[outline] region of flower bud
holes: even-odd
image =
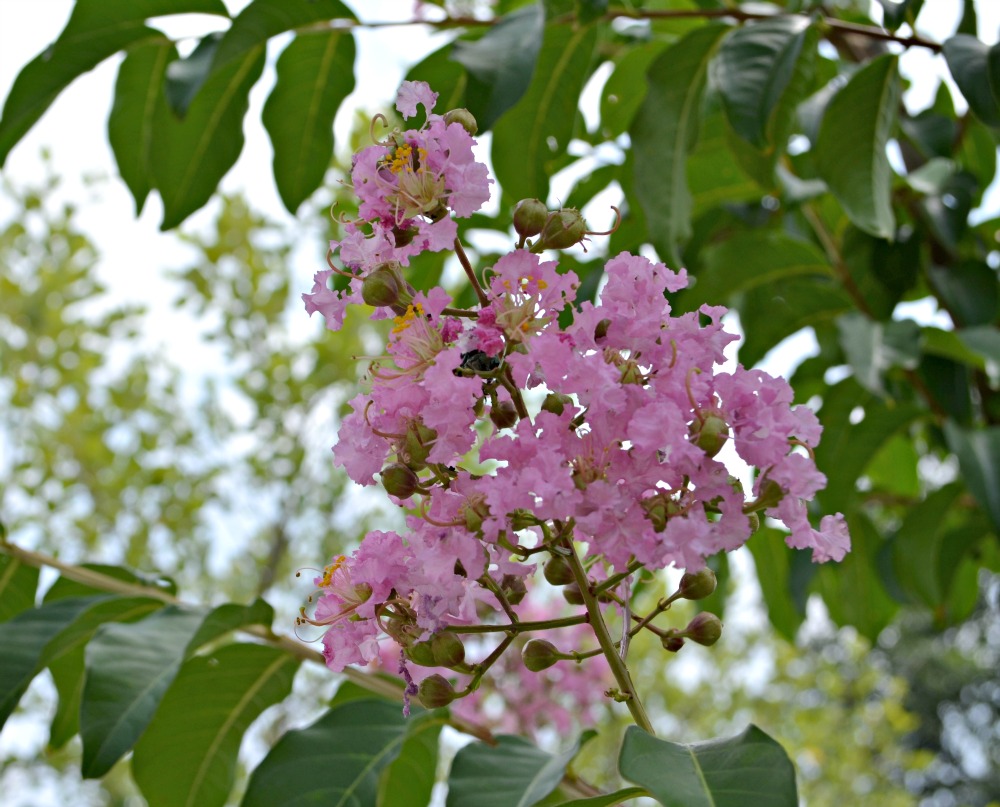
[[[502,400],[490,408],[490,419],[498,429],[509,428],[515,425],[518,420],[518,416],[514,402],[507,400]]]
[[[449,681],[441,675],[435,674],[423,680],[419,686],[418,697],[424,707],[431,709],[447,706],[456,698],[455,690]]]
[[[600,320],[595,328],[594,337],[595,342],[599,342],[606,338],[608,330],[611,324],[611,320],[607,318]]]
[[[758,495],[756,499],[752,504],[754,510],[761,510],[771,508],[777,505],[784,496],[784,492],[778,483],[770,479],[766,479],[762,484]]]
[[[751,534],[755,534],[760,528],[761,524],[761,520],[759,514],[754,512],[748,514],[748,519],[750,524]]]
[[[386,491],[391,495],[401,499],[406,499],[413,495],[419,486],[419,480],[416,473],[408,466],[402,463],[392,463],[381,470],[381,482]]]
[[[522,508],[518,508],[510,512],[509,517],[511,527],[514,531],[518,531],[539,525],[539,520],[532,512]]]
[[[566,558],[559,555],[555,555],[548,560],[544,565],[543,572],[545,579],[551,584],[555,586],[562,586],[574,582],[575,578],[572,567]]]
[[[568,395],[560,393],[550,393],[546,395],[541,406],[541,410],[560,416],[564,411],[566,406],[572,404],[572,398]]]
[[[406,464],[415,470],[425,467],[426,461],[437,435],[436,431],[426,426],[421,422],[415,421],[410,424],[403,441],[403,452]]]
[[[706,567],[695,573],[686,572],[681,578],[678,591],[681,598],[692,600],[699,600],[709,596],[715,591],[717,584],[717,579],[715,574],[710,568]]]
[[[423,641],[414,643],[404,649],[404,653],[409,660],[418,665],[431,667],[438,666],[435,660],[432,647],[430,641]]]
[[[584,598],[578,585],[574,582],[567,585],[562,589],[562,594],[567,603],[573,605],[584,605]]]
[[[500,587],[509,604],[516,605],[520,603],[526,595],[527,589],[523,578],[517,575],[505,574],[501,580]]]
[[[542,639],[532,639],[527,642],[522,650],[522,660],[525,666],[529,671],[538,672],[554,665],[560,658],[557,648],[549,641]]]
[[[668,635],[661,638],[661,643],[664,649],[670,652],[677,653],[684,645],[684,639],[675,635]]]
[[[465,648],[460,638],[452,632],[442,631],[431,637],[430,644],[434,660],[437,666],[452,668],[463,664],[465,659]]]
[[[579,211],[571,208],[564,208],[549,215],[541,232],[539,241],[536,247],[544,249],[564,249],[581,242],[587,233],[587,225]]]
[[[705,646],[715,645],[721,635],[723,624],[717,616],[708,612],[700,612],[685,628],[684,632],[692,641]]]
[[[405,308],[406,304],[412,300],[412,296],[405,294],[411,299],[404,302],[405,284],[399,272],[398,264],[394,262],[388,262],[380,265],[366,276],[362,283],[362,297],[365,303],[374,307],[396,307],[401,305]]]
[[[513,223],[516,231],[522,238],[531,237],[541,233],[549,214],[547,206],[538,199],[523,199],[515,206],[513,214]]]
[[[462,505],[460,509],[460,513],[463,518],[468,531],[474,533],[478,532],[482,528],[483,520],[490,515],[489,507],[484,498],[480,497],[474,497],[466,500]]]
[[[392,232],[395,247],[400,248],[408,246],[419,233],[419,228],[415,226],[401,227],[397,225],[393,227]]]
[[[446,124],[458,123],[467,131],[470,136],[475,136],[478,130],[478,125],[474,116],[466,108],[456,108],[445,113],[444,118]]]
[[[703,417],[695,420],[688,429],[692,441],[710,457],[714,457],[722,449],[729,437],[729,426],[725,419],[715,413],[709,413]]]

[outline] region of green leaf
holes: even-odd
[[[645,76],[654,59],[664,50],[665,43],[661,41],[650,41],[627,50],[616,64],[613,72],[603,87],[600,103],[601,134],[608,139],[613,139],[628,130],[644,98],[646,87]]]
[[[1000,530],[1000,427],[996,426],[982,429],[963,429],[950,420],[946,420],[944,426],[945,435],[950,449],[957,455],[963,479],[970,491],[990,518],[996,530]]]
[[[242,807],[272,807],[277,804],[287,807],[303,807],[322,804],[326,807],[365,807],[376,804],[379,774],[397,757],[406,738],[406,719],[402,715],[400,705],[378,700],[355,700],[331,710],[308,728],[286,732],[250,776]]]
[[[883,55],[859,69],[830,102],[825,112],[814,151],[817,171],[857,227],[879,237],[892,239],[895,231],[895,221],[890,198],[892,175],[886,151],[886,146],[895,122],[901,89],[896,55]]]
[[[497,180],[503,189],[504,197],[512,205],[519,199],[536,197],[544,200],[548,197],[549,177],[546,166],[566,152],[577,117],[578,98],[587,78],[596,39],[596,27],[590,26],[548,25],[546,29],[533,78],[525,94],[518,103],[501,117],[494,127],[491,153]]]
[[[108,136],[121,176],[135,199],[137,217],[140,213],[152,186],[151,150],[153,135],[154,109],[158,103],[163,103],[161,96],[167,65],[176,58],[176,49],[171,42],[165,39],[131,48],[118,69],[113,106],[108,121]]]
[[[913,369],[918,365],[920,357],[920,326],[912,320],[893,320],[886,323],[876,322],[856,311],[841,316],[837,322],[842,347],[858,383],[866,389],[878,395],[885,395],[883,377],[887,371],[895,367]]]
[[[588,731],[583,733],[569,749],[557,755],[546,753],[524,738],[507,735],[498,736],[493,746],[480,742],[475,742],[463,747],[454,758],[448,782],[447,807],[461,807],[472,804],[482,807],[529,807],[554,791],[563,778],[567,766],[583,744],[592,738],[596,732]]]
[[[144,596],[143,589],[150,588],[174,597],[177,593],[176,584],[171,579],[161,575],[149,575],[138,573],[128,568],[104,564],[86,563],[79,565],[81,569],[94,572],[129,585],[137,586],[134,596]],[[43,601],[47,603],[59,599],[71,597],[107,596],[108,591],[66,577],[60,576],[45,593]]]
[[[38,584],[39,571],[37,567],[29,566],[18,559],[8,555],[0,554],[0,622],[5,622],[23,611],[33,607]]]
[[[791,559],[794,551],[785,544],[786,533],[771,527],[763,526],[753,536],[747,544],[753,556],[758,580],[760,584],[770,622],[781,635],[790,642],[794,643],[798,628],[806,615],[798,608],[790,590]]]
[[[558,807],[612,807],[616,805],[622,804],[628,799],[649,795],[648,791],[643,788],[635,787],[629,787],[609,794],[559,803]]]
[[[155,187],[159,190],[164,206],[163,230],[173,228],[208,201],[219,182],[239,156],[244,141],[243,118],[248,106],[248,92],[263,70],[265,48],[262,44],[220,70],[214,70],[191,104],[183,121],[177,118],[165,103],[156,107],[151,154]]]
[[[193,51],[185,58],[174,60],[167,66],[163,92],[165,98],[171,109],[178,117],[183,119],[191,103],[209,76],[220,43],[224,35],[222,32],[212,32],[201,39]]]
[[[351,34],[337,31],[298,35],[283,51],[277,62],[277,81],[263,109],[262,120],[271,140],[274,153],[273,170],[279,193],[286,208],[294,214],[302,203],[321,183],[332,158],[334,148],[333,123],[337,111],[343,101],[354,89],[355,42]]]
[[[267,646],[248,644],[229,644],[208,655],[192,658],[183,665],[148,727],[135,747],[132,763],[133,774],[150,807],[214,807],[225,803],[234,783],[238,753],[243,734],[264,709],[284,699],[290,692],[299,661],[282,650]]]
[[[985,371],[994,385],[1000,382],[1000,329],[991,325],[976,326],[958,331],[958,336],[963,345],[983,359]]]
[[[203,13],[229,16],[221,0],[78,0],[64,29],[54,43],[47,48],[20,71],[6,100],[0,122],[0,168],[13,147],[42,115],[62,90],[76,78],[125,47],[147,38],[162,38],[161,33],[144,25],[147,18],[178,13]]]
[[[676,267],[682,265],[679,246],[690,237],[692,200],[686,177],[686,160],[697,139],[701,103],[709,63],[721,37],[728,30],[725,26],[709,25],[694,30],[654,60],[647,74],[648,91],[629,129],[635,160],[635,193],[644,213],[653,243],[663,259]]]
[[[972,110],[983,123],[995,128],[1000,127],[1000,44],[990,47],[969,34],[959,33],[943,43],[943,53],[952,76]]]
[[[430,803],[437,775],[439,739],[444,720],[435,714],[427,713],[411,718],[406,738],[397,757],[383,773],[380,783],[378,802],[378,807],[426,807]]]
[[[664,807],[745,807],[752,804],[756,807],[794,807],[798,804],[794,766],[781,746],[756,726],[751,725],[740,734],[731,738],[692,744],[678,744],[659,739],[634,726],[627,728],[619,759],[619,770],[624,777],[647,788]]]
[[[987,325],[995,320],[1000,309],[1000,290],[996,271],[990,268],[984,261],[967,260],[948,266],[931,265],[928,270],[928,278],[951,315],[955,317],[959,327]]]
[[[189,643],[204,620],[205,613],[169,606],[139,623],[104,626],[89,643],[86,652],[86,679],[80,713],[80,731],[83,744],[81,771],[87,778],[102,777],[121,756],[131,749],[147,726],[182,662]]]
[[[533,4],[501,17],[480,38],[470,41],[456,40],[451,51],[451,57],[468,71],[468,109],[476,118],[480,132],[491,128],[501,115],[517,103],[529,87],[542,45],[545,22],[544,10],[541,4]]]
[[[58,697],[56,709],[51,722],[48,746],[52,749],[61,749],[79,730],[79,713],[84,681],[84,662],[85,648],[81,646],[49,662],[49,669]]]
[[[921,601],[932,609],[941,604],[950,581],[943,579],[940,573],[939,557],[942,547],[942,538],[948,525],[947,516],[964,488],[959,484],[953,483],[931,493],[926,499],[910,509],[890,543],[896,579],[903,590],[915,600]]]
[[[228,68],[235,62],[242,63],[254,60],[269,38],[290,30],[335,19],[357,20],[355,16],[340,0],[253,0],[237,16],[218,47],[212,67],[213,73]]]
[[[774,144],[769,132],[773,112],[792,81],[811,22],[804,16],[785,16],[746,25],[733,30],[723,41],[710,70],[712,82],[718,87],[726,115],[733,128],[742,138],[762,150]]]

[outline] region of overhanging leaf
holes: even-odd
[[[995,528],[1000,531],[1000,427],[995,426],[981,429],[964,429],[947,419],[944,425],[945,434],[950,448],[957,455],[963,478],[969,490],[989,516]]]
[[[58,94],[76,78],[123,48],[146,38],[159,38],[163,35],[143,23],[151,17],[183,13],[203,13],[229,16],[221,0],[77,0],[69,20],[57,40],[21,70],[6,100],[0,123],[0,168],[13,147],[49,107]]]
[[[945,41],[943,47],[945,59],[953,78],[973,111],[980,120],[992,127],[1000,127],[1000,45],[989,46],[968,34],[960,33]]]
[[[329,711],[308,728],[286,732],[250,776],[242,807],[273,807],[276,803],[288,807],[304,807],[321,804],[325,807],[365,807],[375,804],[379,776],[382,770],[396,758],[406,737],[406,721],[398,704],[369,699],[352,701]]]
[[[644,788],[634,787],[630,787],[619,790],[614,793],[582,799],[564,802],[558,805],[558,807],[613,807],[617,805],[625,803],[628,799],[636,798],[642,796],[647,796],[650,794]]]
[[[135,749],[132,764],[133,774],[150,807],[213,807],[224,804],[233,786],[240,743],[246,730],[265,708],[280,701],[288,695],[299,663],[293,656],[273,647],[250,644],[230,644],[222,647],[209,655],[193,658],[184,664]]]
[[[178,117],[183,118],[189,106],[209,76],[218,47],[224,35],[222,32],[212,32],[201,39],[193,51],[186,57],[174,60],[167,66],[163,88],[163,93],[172,110]]]
[[[499,18],[481,38],[470,41],[456,40],[451,51],[451,58],[463,66],[469,73],[469,109],[475,117],[481,132],[491,128],[501,115],[516,104],[528,89],[542,45],[545,20],[544,10],[541,4],[532,4]]]
[[[771,527],[760,527],[747,544],[751,552],[770,621],[777,631],[788,641],[794,643],[797,631],[806,614],[799,610],[790,590],[791,564],[792,549],[785,544],[785,533]]]
[[[709,25],[694,30],[655,59],[647,72],[648,91],[630,127],[635,163],[635,193],[644,212],[651,238],[662,258],[674,266],[681,266],[680,245],[691,235],[691,194],[687,184],[685,166],[687,157],[697,138],[700,110],[708,66],[721,37],[727,30],[726,26]]]
[[[431,802],[432,794],[437,777],[439,739],[444,719],[434,713],[425,713],[415,717],[411,716],[406,738],[397,757],[384,772],[380,782],[378,807],[426,807]]]
[[[854,224],[873,235],[892,240],[895,230],[895,221],[890,198],[892,175],[886,151],[886,146],[895,123],[901,90],[897,57],[887,54],[872,61],[854,74],[843,89],[830,102],[823,117],[814,151],[817,170]]]
[[[35,601],[35,595],[38,584],[39,570],[35,567],[25,564],[20,560],[9,555],[0,554],[0,622],[5,622],[23,611],[32,607]]]
[[[693,744],[678,744],[659,739],[634,726],[627,728],[619,760],[619,770],[624,777],[645,787],[665,807],[744,807],[752,803],[756,807],[794,807],[798,804],[794,766],[781,746],[757,727],[752,725],[742,733],[732,738]]]
[[[283,51],[277,63],[277,81],[263,109],[262,119],[271,141],[274,153],[273,170],[279,193],[286,208],[294,214],[300,205],[320,184],[331,161],[334,147],[333,120],[343,100],[354,90],[355,43],[352,35],[338,30],[298,35]]]
[[[874,393],[882,396],[885,392],[883,377],[887,371],[894,367],[914,369],[920,361],[920,326],[912,320],[893,320],[885,323],[875,322],[856,311],[841,316],[837,321],[841,345],[859,384]]]

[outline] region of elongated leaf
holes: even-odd
[[[911,320],[893,320],[886,323],[874,322],[858,312],[851,312],[839,318],[837,323],[840,334],[840,342],[859,384],[875,394],[883,395],[885,391],[883,380],[885,373],[895,366],[913,370],[919,362],[921,327]]]
[[[352,701],[329,711],[315,723],[305,729],[289,731],[278,742],[251,775],[241,807],[272,807],[277,804],[290,807],[322,804],[326,807],[369,807],[376,803],[379,775],[397,756],[406,738],[406,721],[398,704],[369,699]]]
[[[85,648],[81,646],[49,662],[49,669],[58,697],[58,703],[50,725],[48,746],[53,749],[61,749],[79,730],[79,713],[84,681],[84,660]]]
[[[988,46],[969,34],[959,33],[944,42],[943,52],[951,74],[972,110],[981,121],[992,127],[1000,127],[1000,45]]]
[[[259,598],[249,605],[226,603],[215,608],[206,616],[190,641],[186,650],[188,656],[201,647],[228,633],[248,625],[259,625],[270,628],[274,618],[273,608],[262,599]]]
[[[634,726],[627,729],[619,759],[619,770],[626,779],[642,785],[665,807],[744,807],[751,804],[755,807],[794,807],[798,804],[794,767],[781,746],[756,726],[750,725],[744,732],[732,738],[692,744],[678,744],[659,739]]]
[[[734,130],[744,139],[761,150],[771,144],[768,130],[772,114],[791,82],[806,39],[806,34],[810,24],[806,17],[786,16],[750,24],[734,30],[725,38],[711,66],[711,79],[719,89],[727,117]]]
[[[519,199],[535,197],[545,200],[548,196],[549,178],[546,167],[549,162],[564,154],[571,138],[577,115],[578,98],[587,78],[596,39],[596,28],[591,26],[548,25],[545,32],[534,75],[527,91],[518,103],[498,120],[494,129],[492,156],[496,177],[511,205]]]
[[[0,622],[5,622],[25,610],[33,607],[38,584],[39,570],[35,567],[27,565],[18,559],[8,555],[0,554]]]
[[[463,66],[469,73],[469,110],[476,118],[480,131],[488,130],[501,115],[516,104],[528,89],[542,45],[545,20],[544,10],[541,4],[534,4],[514,11],[502,17],[480,38],[470,41],[456,40],[451,51],[451,58]]]
[[[155,187],[159,190],[164,206],[164,216],[161,229],[169,229],[177,225],[209,199],[219,182],[239,156],[244,141],[243,118],[248,106],[248,92],[263,70],[265,45],[261,44],[228,64],[225,68],[213,72],[191,104],[183,121],[179,120],[165,104],[156,105],[154,131],[151,154]]]
[[[353,37],[348,33],[334,31],[314,34],[299,34],[282,52],[277,65],[277,82],[264,107],[262,119],[270,137],[274,153],[273,170],[279,193],[287,209],[294,214],[300,205],[320,184],[331,161],[334,147],[333,122],[338,108],[355,87],[354,74],[355,46]]]
[[[646,87],[645,76],[654,59],[664,50],[665,43],[658,41],[651,41],[627,50],[615,66],[613,72],[603,87],[600,105],[601,135],[611,140],[628,130],[643,100]]]
[[[945,433],[949,446],[958,458],[963,478],[970,491],[990,518],[996,530],[1000,530],[1000,427],[993,427],[971,430],[962,428],[949,420],[945,422]]]
[[[44,666],[44,656],[49,645],[82,614],[98,602],[109,598],[108,597],[72,598],[26,610],[7,621],[0,623],[0,655],[3,659],[0,669],[0,727],[4,724],[32,679]]]
[[[290,30],[335,19],[356,20],[354,14],[340,0],[253,0],[236,17],[219,46],[213,65],[213,71],[223,70],[235,62],[242,62],[264,45],[269,38]]]
[[[760,527],[747,544],[754,558],[754,564],[771,624],[788,641],[794,643],[797,631],[806,614],[799,609],[790,591],[792,549],[785,545],[785,533],[773,527]]]
[[[437,775],[439,740],[444,720],[438,715],[427,713],[416,717],[411,717],[406,738],[397,757],[384,772],[380,784],[378,807],[426,807],[430,803]]]
[[[496,738],[497,743],[494,747],[478,741],[463,747],[456,756],[450,771],[447,807],[460,807],[474,803],[479,807],[530,807],[554,791],[565,774],[566,767],[579,751],[580,746],[594,736],[594,731],[585,732],[567,751],[555,755],[549,754],[523,738],[505,735]]]
[[[825,112],[814,151],[817,170],[854,224],[862,230],[882,238],[892,239],[895,231],[895,220],[890,199],[892,175],[885,148],[895,123],[901,90],[897,57],[884,54],[856,72],[844,88],[832,99]]]
[[[80,75],[90,70],[102,61],[127,46],[146,38],[160,38],[162,34],[145,26],[144,21],[151,17],[180,13],[196,12],[228,16],[222,0],[78,0],[64,29],[56,41],[21,70],[6,100],[0,124],[0,168],[13,147],[48,108],[61,91]]]
[[[650,795],[644,788],[634,787],[630,787],[619,790],[614,793],[594,797],[563,802],[557,807],[614,807],[614,805],[624,804],[629,799]]]
[[[945,532],[949,511],[962,491],[961,484],[952,484],[935,491],[909,511],[891,541],[893,566],[898,583],[908,595],[933,609],[941,605],[947,585],[942,585],[943,580],[939,572],[938,557],[940,553],[942,536]]]
[[[204,612],[170,606],[139,623],[105,626],[92,639],[86,650],[86,679],[81,707],[80,730],[83,745],[82,774],[87,777],[103,776],[118,759],[132,747],[145,729],[183,661],[186,648],[204,619]]]
[[[129,585],[137,587],[133,596],[141,596],[145,594],[144,589],[151,588],[171,596],[176,596],[177,590],[176,583],[169,578],[161,575],[149,575],[138,573],[125,567],[92,563],[80,564],[81,569],[94,572]],[[47,603],[60,599],[71,597],[106,596],[108,590],[60,576],[45,593],[43,601]]]
[[[698,28],[661,54],[652,64],[647,74],[648,92],[630,127],[635,163],[635,192],[646,218],[650,236],[661,257],[675,267],[681,267],[680,246],[691,235],[691,194],[687,184],[685,162],[697,139],[700,109],[709,64],[721,37],[727,30],[726,26],[709,25]]]
[[[222,32],[213,32],[201,38],[194,50],[186,57],[173,61],[167,66],[163,90],[163,95],[173,111],[178,117],[183,118],[189,106],[210,74],[219,45],[224,35]]]
[[[207,656],[193,658],[185,663],[163,698],[161,705],[135,748],[132,763],[133,774],[150,807],[213,807],[224,804],[234,783],[238,751],[244,732],[265,708],[288,696],[299,661],[277,648],[250,644],[225,645]]]
[[[161,96],[167,65],[177,57],[176,48],[166,39],[154,41],[131,49],[120,65],[116,82],[114,102],[108,122],[108,138],[113,150],[120,174],[135,199],[137,217],[141,211],[152,184],[151,152],[153,139],[154,113],[157,103],[163,103]]]

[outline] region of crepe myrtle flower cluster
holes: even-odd
[[[479,276],[457,238],[456,217],[470,217],[489,197],[491,179],[473,154],[475,123],[465,109],[433,114],[437,95],[421,82],[403,82],[396,108],[407,118],[423,104],[427,120],[420,129],[397,130],[356,154],[350,179],[360,203],[358,220],[347,223],[305,301],[307,312],[320,312],[331,330],[341,329],[347,305],[366,304],[376,319],[393,319],[384,355],[376,356],[339,432],[334,458],[359,485],[380,484],[406,515],[406,532],[371,531],[352,554],[335,558],[316,579],[315,606],[301,620],[324,628],[324,654],[331,669],[375,661],[389,648],[401,655],[400,672],[417,691],[412,665],[444,669],[421,679],[418,693],[426,706],[439,706],[477,690],[484,672],[512,646],[520,647],[524,674],[536,673],[559,661],[603,654],[618,685],[607,694],[627,702],[636,701],[624,662],[631,634],[651,629],[672,652],[687,638],[711,645],[722,625],[710,614],[682,630],[658,628],[652,621],[674,598],[643,617],[630,611],[632,576],[673,566],[688,571],[674,597],[706,597],[706,557],[743,546],[765,515],[783,521],[789,546],[812,549],[813,561],[840,560],[850,547],[846,524],[839,514],[811,525],[805,504],[826,484],[812,457],[822,429],[811,409],[793,405],[790,385],[759,370],[719,371],[727,344],[738,338],[722,330],[723,307],[703,305],[699,311],[674,315],[666,296],[687,286],[687,274],[626,252],[609,259],[599,302],[577,301],[578,277],[542,255],[580,243],[590,233],[576,210],[549,211],[540,200],[523,200],[513,211],[517,245]],[[419,252],[453,250],[479,300],[474,309],[458,309],[444,288],[415,289],[407,279],[408,261]],[[539,569],[580,611],[572,617],[527,620],[522,602]],[[551,631],[585,623],[596,649],[582,650],[557,645]],[[717,456],[727,443],[757,474],[748,492]],[[469,661],[462,638],[480,634],[501,638],[480,662]],[[613,618],[623,629],[614,642],[606,622]],[[336,291],[328,283],[334,273],[345,278]],[[534,630],[545,630],[545,638],[524,639]]]

